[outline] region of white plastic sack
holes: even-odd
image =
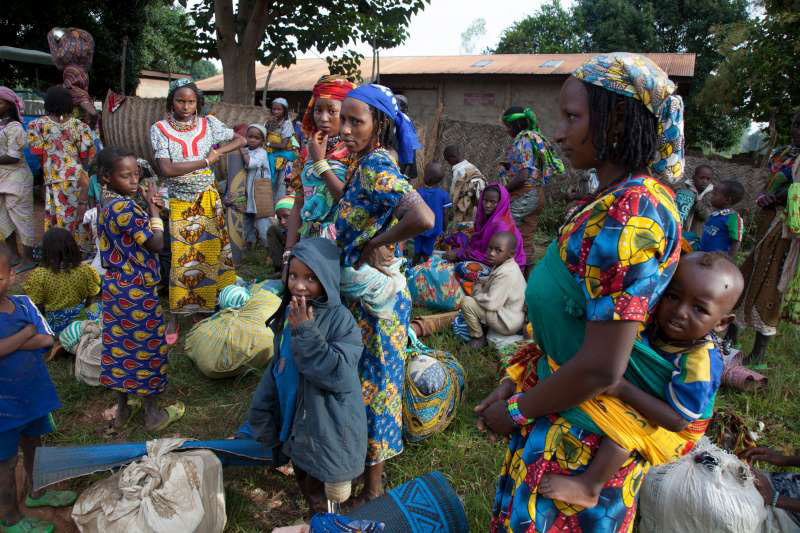
[[[99,379],[101,372],[101,361],[103,348],[101,327],[98,321],[85,321],[83,325],[81,336],[75,351],[75,376],[77,380],[92,386],[100,386]]]
[[[172,533],[176,532],[215,533],[222,532],[226,523],[225,500],[221,463],[214,453],[208,450],[172,451],[184,443],[186,439],[159,439],[147,442],[148,455],[108,478],[97,482],[81,494],[72,509],[72,517],[81,532],[88,533]]]
[[[640,494],[640,532],[645,533],[704,532],[727,533],[750,533],[761,530],[768,513],[763,499],[754,485],[753,476],[748,466],[735,456],[719,448],[703,438],[692,452],[674,462],[652,468],[646,476]]]

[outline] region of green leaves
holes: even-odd
[[[515,23],[504,31],[496,48],[491,52],[500,54],[523,53],[575,53],[585,51],[584,36],[580,28],[578,19],[574,16],[572,10],[562,8],[559,0],[552,0],[550,4],[545,4],[533,15]]]
[[[727,34],[720,44],[719,52],[723,58],[718,68],[711,76],[699,96],[703,103],[715,103],[732,116],[747,117],[756,121],[769,123],[776,136],[772,141],[779,144],[787,142],[791,115],[800,103],[800,86],[797,82],[800,77],[800,40],[797,35],[800,24],[800,0],[767,1],[763,3],[766,10],[763,16],[729,27]]]

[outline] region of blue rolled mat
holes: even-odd
[[[347,518],[353,520],[364,520],[382,522],[385,526],[384,533],[466,533],[469,529],[463,504],[442,473],[435,471],[423,475],[390,490],[386,494],[367,503],[348,514]]]
[[[66,480],[124,466],[146,455],[146,442],[136,443],[104,444],[69,447],[40,447],[36,449],[33,473],[33,485],[35,490]],[[272,463],[272,452],[257,441],[248,439],[223,440],[186,441],[178,450],[208,449],[216,453],[224,466],[264,466]]]

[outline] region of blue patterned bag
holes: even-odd
[[[457,310],[460,306],[464,292],[454,272],[454,265],[439,257],[432,256],[424,263],[408,269],[406,275],[413,304],[426,307],[432,310],[443,311],[450,311]]]

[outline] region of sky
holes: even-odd
[[[409,28],[410,36],[402,46],[393,49],[380,51],[383,56],[424,55],[461,55],[461,35],[475,19],[483,18],[486,22],[486,35],[477,41],[474,53],[480,53],[487,47],[496,45],[503,30],[515,22],[536,11],[545,0],[431,0],[430,4],[421,12],[413,16]],[[367,46],[355,47],[362,54],[371,55],[371,49]],[[319,54],[309,53],[300,57],[319,57]],[[562,2],[563,6],[571,2]]]

